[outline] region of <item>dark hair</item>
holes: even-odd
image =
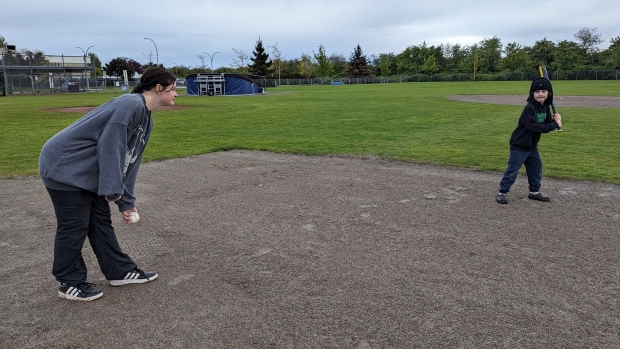
[[[131,93],[141,93],[145,91],[148,91],[160,84],[164,89],[169,86],[173,85],[176,81],[176,76],[163,68],[159,67],[152,67],[145,70],[140,79],[140,83],[133,89]]]

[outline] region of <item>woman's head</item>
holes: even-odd
[[[176,76],[163,68],[159,67],[151,67],[144,71],[140,79],[140,83],[132,90],[132,93],[141,93],[145,91],[149,91],[159,85],[164,89],[173,86],[176,82]]]

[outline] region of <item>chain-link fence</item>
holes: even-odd
[[[281,85],[318,85],[341,84],[364,84],[387,83],[418,82],[448,82],[471,81],[530,81],[539,76],[537,72],[516,72],[512,73],[474,74],[451,73],[398,75],[386,77],[337,78],[300,78],[292,79],[288,78],[272,79],[266,79],[266,87],[275,87]],[[620,80],[620,70],[563,70],[561,71],[549,71],[552,80]]]
[[[63,93],[68,92],[98,91],[105,87],[101,79],[91,78],[87,79],[83,77],[76,76],[69,73],[54,73],[48,72],[48,74],[30,74],[26,73],[22,74],[6,74],[6,80],[1,79],[2,75],[0,72],[0,80],[6,81],[6,86],[2,83],[0,83],[5,91],[0,90],[0,94],[8,95],[17,94]]]
[[[0,72],[0,95],[80,92],[89,91],[97,92],[109,89],[120,92],[130,92],[138,81],[130,78],[128,85],[119,79],[95,77],[91,75],[93,68],[89,71],[85,71],[83,67],[79,68],[73,67],[41,67],[32,68],[28,67],[12,68]],[[477,74],[451,74],[447,73],[399,75],[384,77],[340,78],[284,78],[266,79],[261,77],[259,84],[264,87],[271,88],[279,86],[306,85],[370,84],[383,83],[426,82],[494,81],[530,81],[538,77],[537,72],[517,72],[513,73]],[[620,80],[620,70],[567,70],[565,71],[549,71],[552,80]]]
[[[79,56],[25,55],[21,53],[13,53],[2,52],[0,59],[0,89],[1,95],[22,94],[53,93],[87,91],[98,87],[94,72],[95,68],[91,63],[90,56]]]

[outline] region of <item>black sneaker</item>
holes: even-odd
[[[539,192],[536,194],[529,193],[528,195],[528,199],[546,202],[550,202],[551,201],[550,197],[547,196],[540,192]]]
[[[97,288],[95,284],[84,282],[74,285],[64,283],[60,283],[60,285],[58,294],[60,298],[76,301],[90,301],[95,300],[103,296],[103,292]]]
[[[134,268],[133,270],[127,273],[123,279],[119,280],[109,280],[110,286],[120,286],[130,284],[144,283],[149,282],[155,280],[159,275],[155,272],[145,272],[138,268]]]
[[[502,193],[499,193],[496,197],[496,202],[500,204],[508,204],[508,202],[506,198],[506,194]]]

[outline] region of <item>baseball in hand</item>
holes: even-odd
[[[140,217],[139,218],[139,214],[136,212],[131,212],[131,214],[130,223],[133,224],[138,222]]]

